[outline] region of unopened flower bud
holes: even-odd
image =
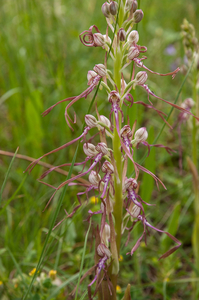
[[[92,115],[89,114],[85,115],[85,121],[86,125],[90,127],[91,128],[93,128],[97,126],[97,119]]]
[[[132,30],[129,34],[127,40],[130,44],[134,43],[132,44],[137,44],[137,43],[139,39],[139,35],[137,30]]]
[[[133,13],[137,10],[138,4],[136,0],[134,0],[133,3],[132,7],[133,9]]]
[[[105,43],[105,40],[104,35],[103,35],[100,33],[94,33],[93,36],[95,46],[99,47],[103,47]]]
[[[141,85],[145,84],[145,83],[147,80],[148,76],[146,72],[145,71],[141,71],[137,73],[135,79],[137,85]]]
[[[191,59],[193,55],[193,53],[191,49],[188,49],[185,53],[188,59]]]
[[[103,115],[100,115],[99,120],[99,121],[103,123],[109,128],[111,127],[111,123],[109,119]]]
[[[91,70],[89,70],[87,74],[88,85],[91,85],[93,81],[93,80],[97,75],[97,73]]]
[[[111,45],[112,42],[110,37],[109,36],[103,35],[104,38],[106,43],[107,43]]]
[[[118,32],[119,39],[122,43],[123,42],[126,40],[126,33],[124,29],[122,28],[120,28]]]
[[[106,35],[103,35],[104,39],[104,41],[105,41],[103,46],[101,47],[107,51],[109,51],[110,48],[108,47],[110,47],[112,42],[111,41],[110,37]]]
[[[99,153],[103,153],[103,155],[106,155],[108,153],[108,149],[106,144],[102,142],[103,143],[98,143],[95,148]]]
[[[189,23],[186,18],[185,20],[184,18],[183,23],[181,26],[181,29],[187,31],[188,31],[189,27]]]
[[[133,15],[133,19],[135,23],[139,23],[143,18],[144,14],[142,10],[140,9],[139,9],[135,11]]]
[[[125,181],[124,186],[125,190],[128,190],[130,188],[136,189],[138,185],[136,179],[132,178],[126,178]]]
[[[125,125],[120,131],[121,138],[122,137],[126,137],[130,138],[132,136],[132,132],[130,126],[129,125]]]
[[[135,0],[126,0],[125,7],[125,11],[128,11],[132,9],[133,11],[134,12],[135,12],[138,6],[137,1]]]
[[[138,208],[138,206],[134,204],[130,211],[131,215],[131,217],[136,218],[137,218],[140,213],[141,210],[139,206]]]
[[[106,223],[105,223],[102,234],[101,235],[101,239],[103,243],[107,246],[108,246],[110,237],[110,226]]]
[[[117,2],[113,1],[112,0],[109,7],[110,11],[110,12],[112,15],[116,15],[118,9],[118,5]]]
[[[108,173],[106,172],[110,173],[113,173],[114,172],[114,168],[112,164],[108,161],[106,160],[103,164],[101,169],[103,173]]]
[[[131,10],[134,0],[126,0],[125,6],[125,10],[127,13],[127,11]]]
[[[141,142],[144,142],[148,137],[148,133],[145,127],[142,127],[136,131],[134,136],[134,140],[135,139],[137,144]]]
[[[101,8],[102,12],[106,18],[109,18],[110,14],[110,4],[107,2],[105,2],[102,6]]]
[[[50,270],[48,274],[51,279],[54,280],[55,280],[57,272],[56,270]]]
[[[102,64],[97,64],[93,69],[97,74],[101,76],[101,77],[106,76],[107,72],[106,67]]]
[[[198,39],[194,36],[191,41],[194,46],[197,46],[198,42]]]
[[[95,147],[96,146],[90,143],[84,143],[83,148],[84,153],[89,157],[92,157],[97,155],[98,153],[98,152]]]
[[[98,255],[102,257],[107,256],[105,257],[110,258],[112,254],[111,253],[109,249],[102,243],[98,245],[97,250]]]
[[[101,179],[101,177],[96,171],[92,170],[91,171],[89,175],[89,182],[95,186],[99,186],[98,185]]]
[[[133,59],[138,57],[140,53],[137,47],[131,46],[133,47],[130,47],[129,51],[127,56],[129,60],[133,60]]]

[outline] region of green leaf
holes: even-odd
[[[180,216],[181,210],[181,206],[180,202],[177,202],[174,207],[173,211],[169,219],[168,228],[165,230],[167,231],[174,236],[175,236],[176,233],[178,229]],[[162,239],[161,246],[163,248],[163,252],[167,250],[169,247],[172,242],[172,241],[168,236],[164,235],[162,235]]]
[[[39,295],[40,294],[36,294],[30,299],[33,300],[40,300],[41,299]]]
[[[89,232],[91,227],[91,221],[90,219],[89,227],[86,234],[85,239],[83,251],[81,263],[79,275],[77,286],[75,298],[75,300],[77,300],[78,290],[80,282],[80,281],[82,274],[84,262],[86,250],[87,241]]]

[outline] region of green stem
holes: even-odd
[[[115,194],[115,203],[113,213],[115,220],[116,241],[118,254],[119,255],[120,246],[121,240],[121,236],[122,214],[123,203],[122,198],[122,161],[121,146],[120,139],[116,128],[115,119],[114,121],[114,125],[113,144],[113,152],[119,177],[119,181],[115,176],[114,182]],[[121,76],[120,72],[121,66],[121,52],[119,48],[117,48],[115,63],[114,68],[114,76],[115,82],[119,92],[120,94],[121,84]],[[121,116],[119,116],[119,131],[121,128]]]
[[[116,127],[115,120],[114,118],[114,122],[113,145],[113,153],[116,165],[119,178],[119,180],[117,179],[115,175],[114,181],[115,197],[115,201],[113,211],[115,222],[116,243],[117,249],[117,255],[119,256],[120,251],[121,239],[121,231],[123,214],[123,210],[122,187],[122,162],[121,145],[119,136]],[[120,71],[121,67],[122,55],[119,47],[117,47],[115,58],[114,67],[114,79],[119,92],[120,94],[121,86],[121,76]],[[113,283],[114,291],[115,291],[113,295],[108,299],[112,300],[115,300],[116,298],[117,275],[111,274],[110,274],[112,285]],[[119,117],[119,131],[121,128],[121,114]]]
[[[119,255],[120,246],[121,240],[121,235],[122,215],[123,204],[122,197],[122,162],[121,149],[120,140],[118,135],[117,130],[114,130],[113,147],[114,154],[114,158],[116,162],[116,165],[120,181],[118,182],[117,178],[116,177],[114,181],[115,197],[115,201],[113,213],[115,221],[116,240],[118,255]]]
[[[197,119],[193,118],[193,122],[192,137],[192,158],[193,162],[197,170],[197,129],[196,120]],[[194,70],[193,87],[193,99],[195,103],[195,114],[197,117],[198,112],[197,89],[196,84],[197,86],[197,70]]]

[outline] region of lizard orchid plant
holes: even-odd
[[[180,110],[182,115],[186,114],[193,115],[187,107],[178,106],[157,96],[150,88],[147,83],[147,72],[161,76],[171,76],[173,80],[180,68],[166,74],[151,71],[144,63],[147,47],[139,44],[139,32],[132,28],[143,19],[143,10],[138,9],[137,0],[106,1],[102,6],[102,12],[106,19],[107,29],[105,33],[101,33],[97,26],[93,25],[87,30],[83,31],[80,35],[80,40],[86,47],[101,47],[105,53],[104,63],[97,64],[87,73],[88,86],[80,95],[63,99],[46,110],[43,115],[47,115],[58,103],[67,102],[65,117],[68,126],[73,130],[72,124],[76,122],[76,113],[73,119],[70,115],[70,109],[73,104],[88,96],[98,87],[104,88],[107,94],[106,104],[110,103],[110,112],[106,115],[99,115],[96,104],[96,116],[89,114],[85,116],[85,127],[81,135],[56,149],[45,154],[29,165],[27,170],[31,171],[38,162],[44,157],[61,150],[79,141],[83,141],[83,150],[86,156],[84,162],[78,162],[73,165],[83,165],[83,170],[75,176],[65,181],[56,187],[48,185],[55,190],[47,205],[53,198],[56,192],[66,185],[75,185],[82,186],[82,191],[77,194],[79,203],[67,217],[72,217],[82,204],[81,196],[84,194],[89,195],[90,191],[94,191],[98,196],[101,202],[100,210],[94,212],[89,209],[88,214],[88,220],[96,214],[101,215],[101,222],[96,228],[95,262],[93,267],[84,274],[81,281],[88,275],[93,274],[93,279],[88,286],[88,299],[93,299],[97,293],[99,300],[117,300],[116,289],[120,267],[119,259],[122,235],[127,235],[127,244],[131,237],[131,233],[136,223],[140,222],[143,227],[143,232],[127,255],[133,255],[138,248],[142,240],[146,241],[149,229],[164,233],[172,239],[175,245],[158,259],[165,258],[180,247],[181,242],[169,233],[155,227],[147,221],[143,204],[152,205],[144,201],[139,194],[139,188],[142,184],[139,180],[140,172],[145,172],[153,177],[158,187],[159,184],[166,188],[162,181],[154,174],[135,161],[134,154],[134,148],[143,145],[147,147],[149,156],[151,147],[158,147],[165,148],[170,155],[173,150],[166,146],[159,144],[152,145],[147,142],[148,135],[146,127],[136,128],[136,121],[131,129],[127,116],[124,116],[123,109],[124,105],[134,106],[138,104],[155,111],[166,124],[171,127],[165,118],[165,113],[155,108],[149,97],[158,99]],[[131,90],[140,87],[146,91],[146,101],[134,101]],[[127,178],[128,161],[133,163],[135,177]],[[67,162],[59,166],[54,167],[48,170],[41,176],[41,180],[56,168],[71,165]],[[130,79],[125,78],[124,70],[132,65],[132,74]],[[130,299],[130,289],[128,285],[123,299]],[[97,130],[95,135],[91,138],[87,137],[91,130]],[[76,182],[84,176],[88,176],[88,181],[82,182]],[[109,57],[113,62],[113,70],[109,69]],[[95,143],[96,135],[100,137],[100,142]]]

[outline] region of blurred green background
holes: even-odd
[[[95,23],[103,34],[106,29],[106,23],[101,11],[102,1],[38,0],[1,1],[0,23],[0,150],[14,153],[19,146],[18,154],[36,158],[80,135],[84,119],[92,97],[81,99],[74,107],[78,118],[73,133],[67,126],[64,116],[65,102],[54,108],[46,117],[42,117],[41,113],[59,100],[79,94],[87,87],[87,71],[92,69],[95,64],[104,62],[104,51],[99,48],[85,48],[79,40],[79,34]],[[132,299],[191,299],[193,284],[194,264],[191,240],[194,215],[192,178],[186,163],[186,156],[191,154],[191,142],[189,126],[184,125],[182,129],[183,153],[183,175],[179,174],[179,141],[177,132],[171,132],[167,126],[159,141],[177,151],[171,158],[164,149],[156,149],[143,164],[157,174],[167,186],[167,191],[157,190],[152,179],[147,175],[141,175],[143,183],[140,190],[143,200],[156,204],[156,207],[146,207],[149,218],[156,227],[174,230],[173,234],[183,242],[182,249],[163,262],[157,262],[158,258],[170,245],[166,237],[153,232],[148,239],[148,248],[142,245],[132,258],[125,255],[131,248],[134,239],[140,235],[140,228],[136,227],[133,238],[128,248],[122,247],[123,257],[120,285],[123,290],[129,281],[132,285]],[[27,275],[36,265],[40,256],[44,242],[58,199],[58,194],[49,207],[43,211],[53,191],[36,180],[44,169],[37,165],[30,175],[23,174],[29,162],[16,158],[13,164],[3,192],[0,211],[0,291],[1,299],[20,299],[27,289],[27,284],[21,284],[12,280],[22,273]],[[176,0],[171,1],[141,0],[140,7],[144,12],[144,18],[138,27],[140,37],[139,44],[148,47],[146,65],[152,70],[163,73],[170,72],[174,66],[181,66],[184,62],[184,52],[180,30],[180,26],[186,17],[195,27],[197,33],[199,29],[199,0],[186,1]],[[88,208],[83,207],[74,216],[53,232],[41,269],[46,273],[55,268],[61,281],[65,282],[79,271],[84,239],[88,224],[85,220]],[[148,85],[159,96],[170,101],[174,101],[184,76],[181,72],[174,79],[149,75]],[[128,112],[132,121],[138,119],[138,127],[146,125],[150,133],[149,142],[152,142],[162,126],[162,120],[154,113],[143,108],[133,106]],[[70,299],[68,295],[76,284],[77,276],[60,288],[54,298],[47,298],[49,287],[39,292],[35,288],[32,299]],[[54,165],[72,161],[76,144],[43,160]],[[70,212],[77,201],[76,197],[77,189],[71,186],[67,191],[57,222],[65,216],[64,209]],[[3,183],[12,157],[0,153],[0,187]],[[104,91],[99,91],[97,100],[100,114],[106,114],[109,107]],[[54,172],[45,181],[57,187],[66,177]],[[187,81],[179,98],[179,105],[186,97],[192,97],[192,86]],[[88,247],[84,268],[92,267],[93,253]],[[146,94],[139,88],[134,95],[135,100],[146,101]],[[155,99],[156,107],[168,113],[171,107]],[[170,119],[170,124],[174,123],[179,113],[175,111]],[[171,44],[174,48],[174,55],[168,55],[167,50]],[[139,153],[135,153],[137,160],[141,159],[144,152],[141,148]],[[78,153],[78,161],[82,161],[84,157],[81,148]],[[85,292],[86,282],[79,290]],[[73,173],[78,172],[79,168],[74,168]],[[127,79],[131,73],[126,72]],[[88,206],[93,209],[93,203]]]

